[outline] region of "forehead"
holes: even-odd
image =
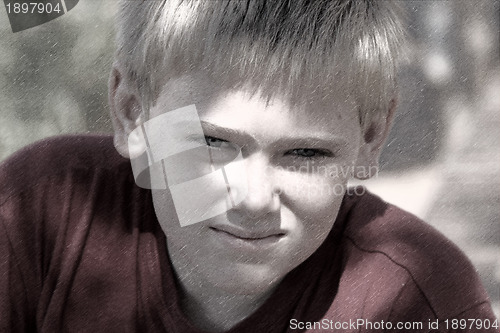
[[[341,87],[335,91],[330,91],[328,95],[311,93],[307,99],[293,103],[285,96],[275,95],[271,98],[264,97],[262,93],[245,87],[230,89],[221,86],[209,78],[199,74],[192,74],[169,80],[163,87],[150,113],[152,117],[190,105],[196,105],[200,119],[224,127],[245,130],[258,129],[267,133],[275,133],[281,135],[294,133],[299,134],[313,134],[307,132],[337,132],[341,129],[358,132],[356,126],[359,122],[356,104],[349,94],[343,93]]]

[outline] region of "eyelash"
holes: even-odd
[[[207,146],[215,148],[219,148],[221,147],[214,146],[213,147],[209,141],[210,140],[219,141],[221,143],[227,143],[228,141],[214,137],[210,136],[205,136],[205,141]]]
[[[333,157],[333,155],[330,151],[322,149],[304,148],[300,148],[296,149],[293,149],[287,152],[286,151],[286,155],[292,156],[294,158],[310,160],[314,160],[323,159],[329,157]],[[308,151],[314,153],[314,156],[303,156],[298,153],[299,151],[303,151],[301,152]]]

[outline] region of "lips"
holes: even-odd
[[[224,233],[230,236],[240,239],[248,241],[256,241],[268,239],[278,239],[286,235],[286,231],[278,229],[272,230],[262,230],[260,231],[256,230],[252,230],[242,229],[234,226],[228,225],[217,225],[208,228],[214,231]]]

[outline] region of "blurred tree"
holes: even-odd
[[[107,76],[110,69],[113,50],[113,23],[112,16],[114,2],[95,1],[89,2],[83,1],[71,11],[57,19],[31,29],[12,34],[5,26],[1,31],[0,38],[4,52],[9,55],[10,62],[3,65],[0,78],[3,101],[0,113],[3,125],[0,124],[0,159],[24,145],[47,136],[70,132],[109,132],[111,127],[107,113]]]

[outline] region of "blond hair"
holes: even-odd
[[[117,49],[116,58],[124,64],[129,78],[137,83],[145,110],[152,106],[166,80],[197,71],[201,71],[223,87],[231,88],[249,86],[270,98],[276,94],[287,97],[293,103],[309,101],[313,98],[328,98],[332,91],[340,87],[353,95],[359,108],[361,125],[365,128],[373,117],[387,110],[397,91],[396,76],[404,38],[399,7],[392,1],[366,0],[165,0],[121,0],[117,20]]]

